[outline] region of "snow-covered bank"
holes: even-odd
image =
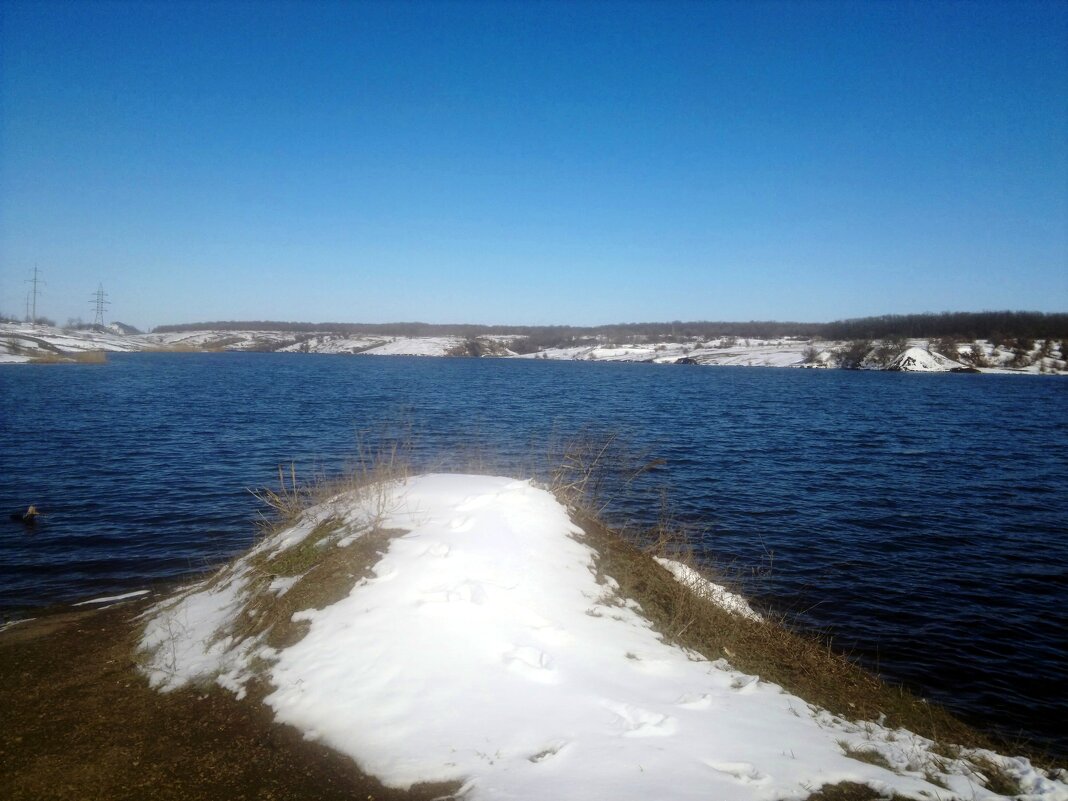
[[[101,330],[83,329],[64,329],[52,326],[23,323],[0,323],[0,363],[25,363],[38,359],[57,358],[80,355],[92,352],[130,352],[150,349],[150,345],[137,336],[122,333],[118,328]]]
[[[1068,787],[1021,760],[968,752],[952,758],[935,755],[930,741],[909,732],[842,720],[767,682],[662,640],[634,600],[620,597],[614,580],[597,578],[596,554],[555,496],[526,482],[487,476],[431,475],[345,492],[314,507],[212,577],[149,610],[142,645],[150,683],[166,692],[199,681],[215,681],[241,695],[254,675],[266,677],[272,688],[265,700],[277,717],[350,757],[390,786],[405,787],[419,781],[461,781],[466,799],[803,798],[822,785],[850,780],[916,798],[993,798],[980,775],[983,759],[1015,778],[1028,796],[1065,801]],[[373,537],[379,537],[386,553],[373,559],[367,574],[345,556]],[[304,605],[292,600],[332,582],[341,588],[332,601]],[[744,600],[718,596],[745,615]],[[277,626],[290,630],[280,643],[271,633]],[[681,580],[694,580],[686,571],[668,565]],[[693,583],[714,598],[718,588]]]
[[[251,351],[266,351],[298,353],[422,356],[438,357],[476,355],[512,355],[506,345],[515,338],[507,335],[478,337],[470,340],[459,336],[409,337],[366,334],[321,333],[312,335],[291,332],[250,330],[206,330],[146,334],[144,340],[164,348],[206,350]]]
[[[586,339],[562,346],[537,347],[520,335],[492,334],[476,336],[395,336],[324,332],[311,334],[288,331],[252,330],[197,330],[144,334],[125,333],[119,325],[106,332],[6,323],[0,325],[0,363],[17,363],[96,351],[123,352],[147,350],[180,351],[262,351],[290,353],[446,357],[485,356],[597,362],[639,362],[731,366],[830,368],[841,367],[912,372],[973,372],[1027,374],[1068,372],[1063,342],[1038,340],[1025,347],[998,345],[982,340],[960,343],[940,342],[918,339],[893,343],[869,342],[858,350],[858,343],[810,340],[797,337],[770,339],[724,337],[708,340],[686,339],[670,342],[615,342],[604,339]]]
[[[898,345],[894,351],[885,351],[883,343],[871,343],[851,361],[850,348],[855,344],[841,341],[819,341],[788,337],[770,340],[726,337],[717,340],[617,345],[609,343],[593,343],[570,347],[548,348],[520,358],[592,361],[679,363],[713,366],[822,368],[850,367],[855,369],[918,372],[1052,373],[1068,371],[1061,344],[1036,342],[1024,353],[980,340],[952,345],[952,352],[944,354],[936,350],[943,345],[924,339],[913,339]]]

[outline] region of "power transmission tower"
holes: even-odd
[[[89,303],[95,307],[94,327],[103,327],[104,323],[104,307],[111,304],[105,299],[107,296],[103,289],[102,284],[98,284],[98,289]]]
[[[42,285],[46,282],[39,280],[39,271],[37,265],[35,264],[32,278],[25,282],[32,284],[32,288],[31,292],[32,298],[32,313],[30,316],[30,323],[36,325],[36,307],[38,292],[38,284]]]

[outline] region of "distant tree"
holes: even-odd
[[[1021,368],[1029,366],[1033,363],[1032,358],[1032,347],[1027,346],[1034,343],[1023,339],[1018,339],[1014,345],[1012,352],[1012,358],[1009,363],[1011,367],[1017,368]]]
[[[957,362],[960,358],[958,337],[951,336],[944,336],[930,341],[928,349],[933,352],[938,353]]]
[[[873,351],[870,355],[870,360],[879,365],[884,367],[888,365],[907,348],[908,343],[904,337],[897,336],[893,336],[884,339]]]
[[[859,369],[871,351],[873,346],[869,340],[855,340],[838,349],[834,354],[837,364],[844,369]]]
[[[975,341],[972,345],[968,355],[968,359],[974,367],[983,367],[990,366],[983,346]]]

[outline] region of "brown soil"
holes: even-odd
[[[64,611],[0,631],[0,797],[9,801],[67,799],[82,801],[234,799],[343,799],[350,801],[447,798],[456,786],[417,786],[406,792],[388,789],[360,771],[353,761],[321,745],[305,741],[297,730],[274,723],[268,707],[249,698],[239,703],[232,694],[215,686],[162,694],[150,689],[134,663],[135,617],[145,602],[95,611]]]

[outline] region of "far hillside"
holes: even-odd
[[[804,323],[785,321],[681,321],[615,324],[596,326],[536,326],[457,324],[433,324],[417,322],[377,323],[316,323],[281,321],[213,321],[159,326],[152,331],[157,334],[193,331],[267,331],[309,335],[328,333],[351,335],[360,334],[394,337],[458,337],[469,339],[490,335],[518,336],[513,349],[529,353],[591,339],[621,343],[632,342],[648,343],[733,337],[771,340],[791,337],[840,341],[926,338],[962,341],[986,340],[996,345],[1013,343],[1018,340],[1068,340],[1068,313],[1050,313],[1019,311],[985,311],[894,315],[839,320],[825,323]]]

